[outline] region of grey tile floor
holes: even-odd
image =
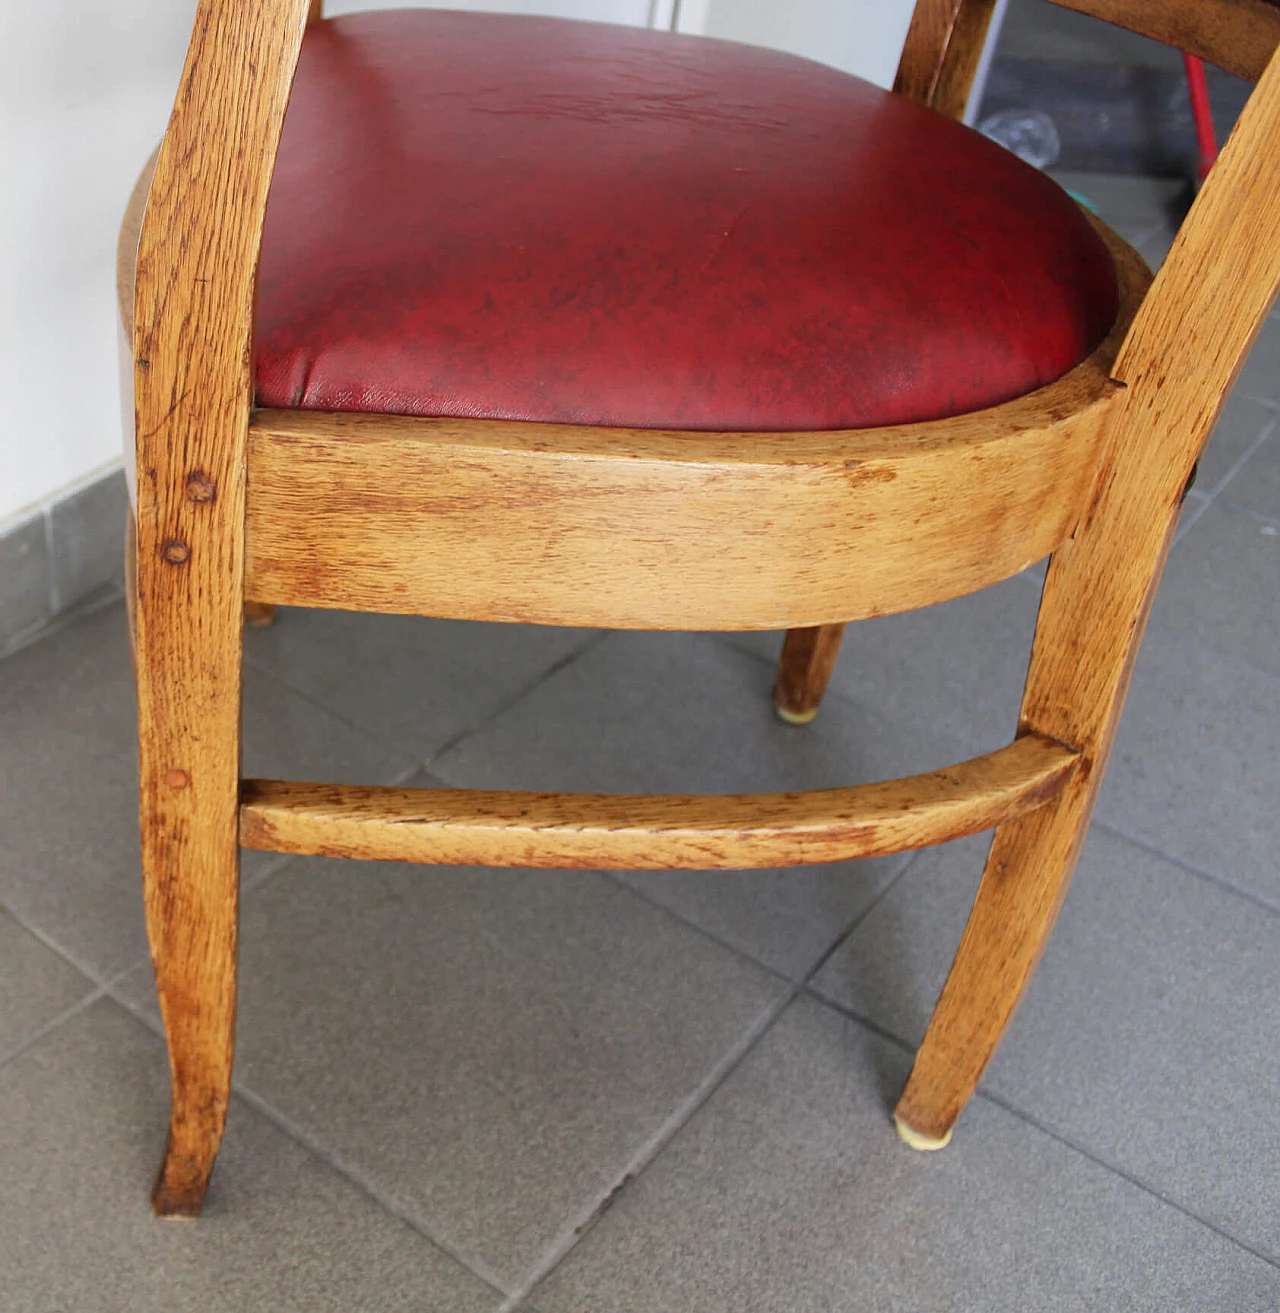
[[[168,1086],[142,927],[136,842],[132,689],[122,607],[108,604],[0,664],[0,1310],[447,1310],[533,1313],[758,1310],[1280,1310],[1280,606],[1280,318],[1271,318],[1226,410],[1191,498],[1141,659],[1102,805],[1057,933],[1021,1013],[946,1153],[922,1157],[899,1145],[888,1115],[953,950],[983,858],[984,836],[901,858],[800,871],[718,875],[431,870],[246,856],[237,1094],[205,1217],[194,1226],[154,1222],[146,1198],[164,1134]],[[318,778],[609,789],[800,787],[914,771],[994,746],[1011,734],[1038,595],[1034,570],[967,600],[853,627],[822,716],[805,731],[777,724],[766,699],[778,636],[603,634],[289,611],[247,640],[246,773]],[[1167,249],[1172,188],[1141,179],[1068,178],[1154,261]]]

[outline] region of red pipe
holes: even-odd
[[[1198,181],[1203,183],[1217,157],[1218,152],[1203,63],[1200,58],[1184,53],[1184,62],[1199,151]]]

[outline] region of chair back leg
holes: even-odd
[[[772,693],[774,708],[780,719],[790,724],[803,725],[813,720],[827,688],[841,644],[845,627],[841,624],[789,629],[786,635]]]

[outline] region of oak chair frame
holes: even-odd
[[[1116,260],[1122,308],[1107,341],[1059,382],[994,409],[935,422],[857,431],[728,435],[254,409],[251,367],[255,276],[268,189],[304,28],[321,17],[319,0],[201,0],[176,105],[162,144],[139,183],[121,238],[121,304],[136,425],[136,539],[131,525],[129,598],[139,699],[142,854],[147,921],[174,1086],[169,1137],[152,1204],[161,1216],[199,1213],[225,1121],[233,1065],[239,848],[428,862],[566,866],[729,868],[826,861],[898,851],[996,827],[971,917],[894,1117],[905,1140],[924,1149],[945,1144],[1033,973],[1067,887],[1105,767],[1140,638],[1193,465],[1280,281],[1280,11],[1263,0],[1075,0],[1070,6],[1171,42],[1257,81],[1257,88],[1153,284],[1139,256],[1099,224]],[[804,794],[653,797],[417,790],[240,780],[241,634],[247,603],[264,619],[273,604],[628,628],[789,628],[774,694],[780,713],[802,722],[818,707],[846,621],[927,605],[979,589],[1051,554],[1015,741],[984,757],[914,778]],[[962,113],[995,0],[919,0],[894,89],[953,117]]]

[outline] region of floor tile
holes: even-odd
[[[103,999],[0,1069],[0,1160],[4,1165],[0,1199],[0,1305],[9,1313],[118,1313],[165,1313],[261,1310],[434,1310],[475,1313],[496,1307],[497,1294],[239,1101],[235,1101],[204,1216],[196,1223],[161,1223],[151,1215],[148,1198],[167,1122],[167,1067],[160,1042],[112,1002]]]
[[[1268,518],[1275,523],[1280,524],[1280,421],[1278,426],[1254,453],[1237,476],[1223,489],[1222,498],[1233,505]]]
[[[1256,341],[1235,385],[1237,394],[1273,402],[1280,401],[1280,321],[1269,317],[1264,323]]]
[[[796,981],[805,978],[823,954],[899,873],[910,857],[898,857],[797,868],[742,871],[640,871],[619,873],[618,878],[648,898],[742,952]]]
[[[1039,591],[1025,579],[1013,578],[969,596],[914,612],[862,621],[848,626],[829,688],[859,706],[904,727],[935,726],[960,746],[963,755],[973,755],[1002,746],[1014,737],[1039,603]],[[726,639],[773,661],[780,650],[781,634],[735,634]],[[810,730],[821,725],[829,710],[826,703]]]
[[[872,698],[856,703],[833,694],[812,726],[786,727],[773,715],[769,698],[773,672],[768,665],[711,635],[616,633],[476,734],[435,760],[432,771],[456,786],[647,792],[728,792],[832,786],[935,768],[967,755],[958,737],[926,724],[893,725]],[[800,870],[744,872],[637,872],[620,878],[691,922],[794,979],[804,974],[901,866],[900,858]],[[776,648],[776,635],[759,640]]]
[[[885,1108],[889,1091],[900,1082],[906,1061],[898,1051],[808,999],[798,1000],[652,1166],[622,1194],[605,1216],[532,1297],[542,1313],[718,1313],[731,1310],[980,1310],[984,1313],[1094,1309],[1231,1311],[1273,1309],[1280,1294],[1280,1272],[1004,1111],[980,1101],[971,1111],[968,1134],[939,1155],[912,1154],[895,1137]]]
[[[358,864],[305,859],[278,873],[246,900],[243,922],[237,1079],[428,1222],[432,1234],[514,1281],[575,1216],[610,1189],[632,1157],[786,989],[782,982],[598,874]],[[147,1006],[145,980],[129,982]]]
[[[769,666],[712,635],[679,633],[614,633],[479,732],[467,738],[432,763],[432,771],[454,786],[654,792],[722,792],[829,787],[932,769],[958,759],[964,748],[955,735],[928,723],[894,723],[871,698],[857,702],[837,695],[829,698],[817,720],[803,729],[784,725],[773,714],[770,701],[773,672]]]
[[[1256,447],[1263,434],[1275,429],[1280,420],[1275,410],[1241,395],[1237,391],[1226,403],[1200,460],[1195,486],[1197,490],[1211,494],[1217,493],[1245,456]]]
[[[28,932],[4,912],[0,910],[0,1055],[6,1052],[88,994],[94,987],[91,981]]]
[[[45,517],[41,514],[16,527],[9,527],[0,538],[0,648],[35,628],[48,619],[51,613],[51,589]]]
[[[50,512],[53,553],[53,578],[57,610],[66,609],[105,584],[123,581],[125,528],[129,499],[123,470],[99,479],[53,506]]]
[[[1153,609],[1152,624],[1162,630],[1280,677],[1280,532],[1250,516],[1218,501],[1210,506],[1172,553]]]
[[[0,834],[0,900],[48,935],[87,971],[110,975],[146,958],[137,827],[136,706],[123,607],[115,604],[73,623],[0,664]],[[254,671],[246,679],[244,766],[247,775],[384,781],[401,776],[413,763]],[[242,868],[247,878],[262,870],[275,855],[246,852]]]
[[[274,626],[246,634],[248,660],[346,718],[425,761],[456,735],[477,725],[538,680],[551,667],[571,656],[589,636],[587,631],[536,626],[495,625],[411,617],[281,608]]]
[[[984,1080],[983,1088],[1232,1235],[1280,1259],[1280,1142],[1274,1129],[1274,1091],[1280,1081],[1280,917],[1095,828],[1039,972]],[[981,844],[971,840],[927,853],[832,958],[815,983],[816,990],[915,1046],[921,1038],[972,901],[982,857]],[[957,1130],[957,1143],[968,1134],[968,1112]]]
[[[989,832],[927,850],[822,968],[811,984],[816,994],[876,1023],[914,1049],[921,1040],[950,965],[973,900],[991,840]]]
[[[1123,832],[1173,857],[1280,905],[1280,869],[1276,861],[1280,831],[1280,679],[1159,632],[1149,632],[1141,652],[1098,807],[1099,817]]]

